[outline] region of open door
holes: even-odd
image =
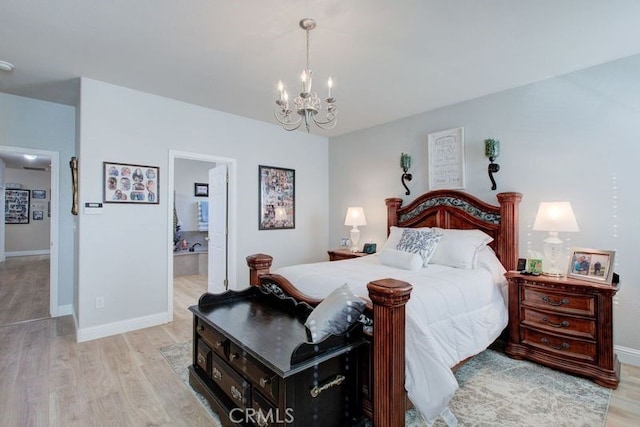
[[[228,211],[227,207],[228,191],[228,169],[226,164],[221,164],[209,170],[209,201],[208,252],[208,292],[213,293],[218,293],[224,290],[228,289],[228,263],[227,259],[228,245]]]

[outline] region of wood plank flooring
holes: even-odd
[[[186,307],[194,304],[206,288],[206,278],[199,276],[184,276],[174,279],[174,319],[172,323],[82,343],[74,342],[73,321],[70,316],[26,322],[0,327],[0,425],[9,427],[42,426],[212,426],[213,420],[188,387],[181,381],[158,351],[159,347],[191,340],[192,318]],[[611,427],[640,425],[640,367],[623,365],[620,386],[612,395],[606,426]],[[17,278],[29,273],[13,271]],[[6,280],[0,271],[0,280]],[[31,270],[25,264],[21,268]]]
[[[0,325],[6,325],[28,320],[46,318],[50,315],[49,306],[50,302],[49,283],[49,255],[39,256],[11,257],[0,263]]]

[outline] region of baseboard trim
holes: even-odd
[[[105,324],[86,328],[77,328],[76,333],[76,342],[82,342],[128,332],[149,327],[160,325],[168,322],[169,317],[167,312],[157,314]]]
[[[72,304],[70,304],[66,305],[58,306],[57,315],[57,317],[69,315],[73,315],[73,308]]]
[[[24,251],[6,252],[5,255],[7,258],[10,257],[29,256],[42,255],[50,255],[50,250],[46,249],[47,250],[38,250]]]
[[[616,345],[614,345],[614,351],[617,355],[621,363],[627,364],[640,367],[640,350],[635,349]]]

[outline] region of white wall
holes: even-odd
[[[21,169],[7,168],[5,173],[6,182],[17,183],[21,184],[23,190],[44,190],[46,194],[46,199],[34,199],[32,192],[30,195],[29,224],[9,224],[5,226],[5,248],[7,256],[37,254],[48,254],[50,250],[50,217],[48,213],[48,203],[50,199],[51,191],[50,187],[51,175],[49,171],[34,171]],[[43,213],[42,220],[34,220],[33,211],[39,211]]]
[[[244,260],[247,255],[260,252],[273,254],[276,266],[325,259],[328,236],[328,142],[326,138],[298,132],[286,132],[280,127],[84,78],[81,82],[79,149],[80,204],[102,200],[102,161],[108,161],[160,166],[160,205],[105,204],[102,215],[79,215],[78,261],[79,265],[79,336],[88,338],[107,334],[127,326],[121,322],[144,326],[161,320],[167,310],[167,251],[172,242],[167,239],[172,220],[167,214],[167,187],[163,184],[168,168],[168,150],[173,149],[237,159],[237,254],[229,254],[237,258],[238,282],[231,287],[241,287],[248,283],[248,271]],[[258,164],[296,169],[296,228],[292,230],[258,231]],[[94,303],[97,297],[103,297],[105,307],[97,310]]]
[[[175,165],[174,178],[175,200],[176,209],[179,220],[182,224],[181,231],[194,231],[198,230],[198,218],[197,201],[206,201],[207,197],[196,197],[194,194],[194,183],[208,183],[208,170],[214,167],[216,163],[183,159],[175,159]]]
[[[495,193],[490,190],[483,140],[494,137],[501,140],[500,171],[496,176],[499,191],[518,191],[524,194],[520,212],[520,254],[525,257],[528,250],[540,250],[545,233],[530,231],[540,201],[567,200],[571,202],[580,228],[579,233],[563,233],[568,245],[617,250],[615,270],[621,275],[622,287],[614,302],[614,340],[618,350],[626,348],[640,361],[640,336],[636,329],[640,322],[640,265],[636,261],[636,250],[640,235],[636,225],[640,202],[637,189],[640,146],[640,55],[511,90],[505,91],[336,138],[330,140],[330,242],[337,247],[340,236],[348,236],[348,229],[343,223],[347,205],[363,205],[369,225],[361,228],[361,240],[382,243],[385,239],[386,213],[384,197],[401,197],[408,201],[428,190],[427,137],[429,133],[457,127],[465,128],[466,191],[495,204]],[[413,156],[411,195],[406,197],[400,182],[400,156],[403,151]]]
[[[63,105],[0,93],[0,142],[0,146],[28,148],[59,152],[60,161],[59,182],[60,193],[59,198],[59,235],[58,302],[59,306],[67,306],[72,304],[74,284],[74,219],[70,212],[72,196],[71,191],[71,177],[68,168],[64,166],[74,154],[75,126],[75,108]]]

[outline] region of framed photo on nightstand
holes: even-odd
[[[570,260],[568,268],[567,276],[578,279],[601,283],[610,285],[612,282],[615,251],[583,248],[572,248],[570,252]]]

